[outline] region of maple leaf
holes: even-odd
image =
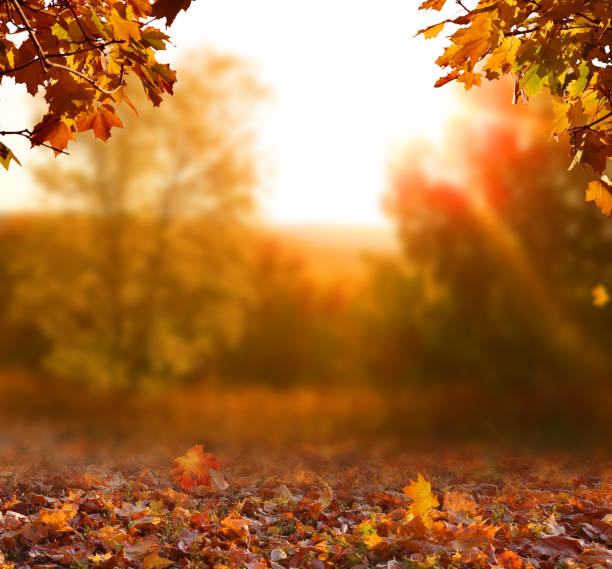
[[[49,143],[54,149],[56,156],[67,147],[70,140],[74,140],[75,136],[73,129],[64,122],[61,118],[49,115],[40,123],[34,129],[34,134],[31,139],[33,145]]]
[[[610,297],[607,288],[601,284],[597,284],[591,291],[593,298],[593,305],[597,307],[604,307],[610,301]]]
[[[439,506],[439,502],[431,490],[431,484],[419,473],[417,477],[417,481],[413,481],[403,489],[405,495],[413,500],[409,508],[410,513],[415,516],[420,515],[424,520],[428,517],[430,510]]]
[[[566,536],[550,536],[539,539],[531,548],[530,552],[538,558],[543,558],[555,561],[574,556],[581,552],[583,548],[583,544],[580,540]]]
[[[143,569],[163,569],[169,565],[170,565],[174,562],[169,559],[161,557],[157,552],[155,552],[148,555],[143,559],[142,563]]]
[[[605,180],[601,179],[599,180],[595,180],[589,183],[586,193],[585,201],[594,201],[601,211],[609,217],[612,212],[612,185],[608,183]]]
[[[441,11],[445,4],[447,0],[424,0],[419,7],[420,10],[431,9]]]
[[[140,28],[137,22],[133,21],[128,17],[122,17],[115,9],[111,13],[109,20],[113,30],[113,34],[116,39],[126,41],[132,38],[137,40],[140,39]]]
[[[500,566],[506,569],[522,569],[523,565],[522,558],[516,553],[510,550],[506,549],[501,553],[495,556]]]
[[[184,490],[188,490],[200,485],[207,486],[211,486],[211,479],[208,469],[217,470],[221,465],[218,461],[212,454],[204,452],[201,443],[190,448],[185,455],[174,459],[174,465],[172,469],[175,483],[179,485]]]
[[[237,515],[233,514],[221,520],[222,530],[225,535],[235,538],[246,539],[249,533],[249,528],[248,521]]]
[[[480,547],[492,540],[499,528],[493,525],[489,525],[487,521],[485,521],[465,526],[460,527],[455,531],[453,539],[448,543],[459,551],[465,551],[475,547]]]
[[[19,12],[20,25],[25,32],[25,38],[17,44],[7,39],[8,25],[12,25],[13,15],[7,7],[0,9],[0,72],[26,86],[28,93],[35,97],[41,90],[49,109],[35,127],[12,131],[6,134],[26,136],[34,146],[39,145],[49,146],[58,154],[66,148],[69,141],[75,138],[77,131],[87,130],[84,125],[94,129],[97,137],[106,140],[110,134],[110,126],[122,126],[108,103],[130,102],[125,94],[125,78],[132,73],[139,78],[150,100],[159,105],[165,92],[170,94],[176,78],[169,66],[158,64],[155,55],[156,51],[165,49],[168,36],[150,24],[152,7],[150,0],[118,0],[100,3],[92,0],[83,0],[67,7],[65,3],[46,3],[41,0],[34,0],[26,5],[22,0],[13,0],[11,6]],[[170,22],[180,9],[187,9],[190,0],[169,3],[164,11]],[[76,128],[77,118],[81,118],[81,129]],[[7,158],[2,156],[2,165],[7,167]],[[145,30],[147,38],[140,41]]]
[[[88,559],[94,563],[95,564],[99,564],[107,561],[112,557],[112,553],[111,552],[107,552],[103,554],[96,553],[98,554],[93,554],[88,556]]]
[[[157,18],[165,18],[168,26],[172,25],[173,21],[181,10],[187,10],[193,0],[157,0],[153,6],[151,14]]]
[[[7,146],[0,142],[0,162],[5,169],[8,170],[11,161],[15,161],[17,164],[22,165],[13,153]]]
[[[78,506],[75,504],[64,504],[61,509],[41,509],[36,522],[43,524],[53,530],[59,532],[70,532],[74,530],[67,522],[75,516],[78,510]]]
[[[437,37],[444,28],[446,22],[440,22],[442,23],[435,24],[424,29],[418,31],[416,35],[423,35],[425,39],[429,39]]]
[[[599,0],[588,3],[588,10],[584,11],[584,3],[577,0],[545,0],[537,11],[530,8],[528,3],[511,0],[495,2],[480,0],[471,7],[459,3],[464,12],[450,21],[458,27],[450,37],[450,43],[435,63],[446,70],[446,75],[435,83],[437,87],[454,80],[465,83],[466,88],[479,84],[474,71],[479,63],[484,63],[480,69],[488,80],[496,79],[505,74],[511,74],[516,82],[515,94],[527,102],[528,98],[547,90],[553,95],[554,119],[551,133],[556,136],[565,131],[571,132],[572,164],[590,165],[598,176],[604,172],[608,155],[612,155],[612,102],[609,96],[609,85],[612,80],[612,71],[608,64],[609,40],[604,38],[603,30],[612,23],[612,4]],[[426,0],[419,8],[440,10],[446,3],[442,1]],[[428,27],[423,32],[426,38],[436,36],[445,21]],[[594,39],[590,30],[591,25],[602,28],[602,34]]]
[[[450,492],[445,494],[444,495],[444,506],[446,510],[458,515],[466,517],[472,517],[476,514],[477,508],[477,504],[471,496],[467,494],[459,492]]]
[[[123,123],[110,105],[104,105],[91,111],[86,114],[81,115],[77,121],[77,127],[80,132],[92,129],[97,138],[105,141],[110,137],[112,126],[123,127]]]

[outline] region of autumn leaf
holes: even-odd
[[[607,305],[610,300],[610,297],[607,288],[601,284],[597,284],[591,291],[593,298],[593,305],[597,307],[603,307]]]
[[[58,117],[49,116],[41,123],[34,128],[35,133],[31,138],[33,145],[48,143],[54,150],[56,155],[67,148],[69,140],[74,140],[75,134],[72,128],[67,125],[65,121]]]
[[[112,557],[112,553],[111,552],[107,552],[103,554],[97,554],[89,555],[88,558],[91,561],[95,564],[99,564],[107,561]]]
[[[480,522],[458,528],[455,532],[453,538],[449,543],[454,548],[459,551],[465,551],[475,547],[480,547],[488,543],[493,539],[499,528],[490,524],[486,521]]]
[[[100,3],[84,0],[66,8],[66,3],[45,3],[40,0],[33,0],[19,16],[21,29],[28,30],[24,38],[14,42],[6,27],[12,24],[14,16],[7,6],[0,9],[0,71],[26,87],[30,95],[42,94],[48,106],[35,126],[6,133],[26,136],[34,146],[41,145],[50,147],[58,154],[83,130],[94,129],[96,137],[106,140],[110,135],[110,126],[121,126],[113,107],[123,101],[130,104],[125,93],[126,78],[131,75],[139,79],[148,96],[157,106],[165,93],[171,93],[176,77],[168,65],[158,63],[155,52],[165,49],[169,37],[159,28],[151,25],[155,18],[166,17],[171,21],[179,10],[189,7],[190,0],[163,0],[155,6],[165,14],[150,18],[152,7],[150,0],[117,0]],[[4,168],[15,157],[3,151],[0,159]],[[24,4],[23,0],[14,0],[13,7]],[[78,119],[81,127],[75,127]]]
[[[123,127],[123,123],[110,105],[104,105],[98,108],[95,108],[86,114],[80,116],[77,122],[77,127],[80,132],[92,129],[97,138],[105,141],[110,137],[112,126]]]
[[[567,536],[549,536],[540,539],[532,545],[530,551],[536,558],[557,561],[574,556],[581,552],[583,548],[583,544],[578,539]]]
[[[500,566],[504,569],[522,569],[523,565],[522,558],[516,553],[510,550],[506,549],[501,553],[495,556]]]
[[[74,504],[65,504],[59,509],[42,509],[39,513],[37,520],[37,522],[43,524],[53,530],[59,532],[70,532],[75,530],[67,523],[76,515],[79,507]]]
[[[187,10],[193,0],[157,0],[153,6],[151,14],[157,18],[165,18],[166,20],[167,26],[171,26],[178,13],[182,10]]]
[[[203,446],[199,444],[193,447],[183,456],[174,459],[174,464],[172,471],[175,483],[179,485],[184,490],[189,490],[199,485],[210,486],[211,482],[210,474],[208,469],[217,470],[221,465],[212,454],[203,452]]]
[[[474,499],[470,495],[460,492],[449,492],[444,494],[444,508],[448,511],[464,517],[473,517],[476,513],[477,509],[477,505]]]
[[[140,28],[137,22],[132,20],[129,16],[124,17],[119,14],[116,10],[112,10],[109,20],[109,22],[112,27],[114,37],[120,40],[127,41],[131,38],[140,39]]]
[[[447,0],[427,0],[422,2],[419,8],[420,10],[431,9],[441,11],[445,4]]]
[[[437,37],[444,28],[446,22],[443,22],[430,26],[417,32],[417,35],[423,35],[425,39],[429,39]]]
[[[409,508],[410,513],[415,516],[420,515],[424,520],[428,517],[430,510],[439,506],[438,499],[432,494],[430,482],[426,481],[419,472],[417,477],[417,481],[413,481],[403,489],[405,495],[413,500]]]
[[[143,569],[163,569],[174,562],[171,560],[160,556],[157,552],[148,555],[143,559],[142,563]]]
[[[595,180],[589,183],[586,193],[585,202],[594,201],[599,208],[608,217],[612,212],[612,185],[601,179],[599,180]]]
[[[368,549],[373,549],[377,547],[382,541],[381,537],[377,533],[370,520],[366,520],[358,525],[355,529],[355,533],[360,536],[361,539]]]
[[[20,162],[9,148],[0,141],[0,162],[5,169],[8,170],[11,161],[15,161],[18,165],[22,166]]]
[[[229,537],[242,539],[246,539],[249,533],[249,524],[245,519],[237,515],[232,514],[221,521],[221,524],[223,533]]]
[[[584,11],[584,3],[577,0],[546,0],[538,11],[530,8],[530,4],[514,0],[491,2],[482,0],[469,7],[459,3],[464,12],[450,20],[457,27],[450,37],[450,42],[436,62],[445,72],[435,85],[440,86],[454,80],[464,83],[466,89],[480,84],[479,76],[481,72],[489,80],[498,79],[501,75],[512,74],[516,84],[514,102],[528,102],[528,98],[546,91],[550,92],[554,115],[551,133],[556,137],[565,132],[570,132],[572,163],[591,167],[597,176],[604,172],[608,156],[612,155],[612,102],[609,95],[609,85],[612,79],[609,63],[609,40],[604,32],[612,22],[612,4],[599,0],[588,3],[588,10]],[[435,37],[446,21],[440,21],[431,25],[421,32],[426,38]],[[421,9],[441,9],[446,3],[442,1],[429,0],[420,4]],[[594,192],[601,196],[600,201],[608,200],[598,185]],[[605,212],[611,210],[608,204],[600,207]],[[595,28],[601,28],[601,34],[592,35]]]

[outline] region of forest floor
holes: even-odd
[[[113,452],[112,448],[92,454],[90,444],[73,440],[55,441],[56,446],[25,446],[24,440],[4,438],[0,450],[0,568],[143,569],[185,568],[212,569],[369,569],[456,569],[493,567],[497,569],[612,569],[612,461],[574,456],[521,456],[464,449],[463,453],[435,450],[407,453],[391,446],[305,445],[256,451],[252,445],[214,449],[222,467],[212,473],[211,485],[183,485],[170,449]]]
[[[380,396],[366,389],[276,392],[264,389],[209,390],[135,397],[126,401],[73,390],[43,391],[44,383],[4,379],[0,399],[0,569],[174,569],[537,569],[612,569],[612,463],[607,435],[600,437],[608,453],[593,446],[562,453],[543,446],[535,436],[520,453],[490,435],[487,442],[475,447],[464,434],[470,416],[460,399],[445,392],[449,413],[440,411],[440,399],[407,398],[412,407],[389,412]],[[179,476],[177,459],[199,442],[220,461],[220,469],[203,470],[203,478]],[[414,436],[391,437],[388,428],[400,423]],[[507,415],[498,410],[498,425],[511,426]],[[539,427],[517,416],[530,434]],[[421,435],[433,426],[438,429],[430,439]],[[606,403],[601,403],[600,420],[606,416]],[[571,431],[566,424],[556,442]],[[574,432],[578,440],[587,430]]]

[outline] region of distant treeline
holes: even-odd
[[[86,164],[67,172],[54,165],[41,174],[41,184],[51,196],[57,195],[70,212],[6,216],[0,224],[0,362],[4,368],[23,369],[52,380],[47,386],[69,382],[108,391],[137,392],[150,387],[208,383],[236,387],[247,383],[277,388],[342,386],[375,389],[387,398],[389,428],[403,429],[407,410],[427,412],[428,428],[435,431],[534,432],[546,428],[564,437],[605,439],[610,432],[612,307],[593,307],[590,290],[600,283],[612,289],[612,222],[582,198],[586,175],[576,169],[568,173],[563,147],[546,142],[539,119],[527,117],[525,110],[499,111],[499,93],[494,92],[487,119],[463,122],[450,134],[447,157],[414,149],[392,170],[386,204],[402,245],[398,254],[364,256],[359,266],[320,264],[311,250],[257,228],[249,214],[256,168],[246,140],[244,153],[214,109],[199,130],[180,135],[213,137],[194,146],[175,143],[175,133],[161,124],[153,141],[150,124],[113,138],[107,145],[85,147]],[[140,171],[130,155],[136,138],[166,159],[152,162],[144,152]],[[449,158],[460,170],[455,176],[435,177]],[[237,68],[228,61],[210,71],[223,77]]]

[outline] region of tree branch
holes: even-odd
[[[42,146],[53,150],[57,153],[65,154],[68,155],[69,153],[65,151],[48,144],[41,142],[36,142],[31,139],[35,133],[29,129],[21,129],[23,130],[7,131],[0,131],[0,136],[13,135],[17,135],[25,137],[29,140],[34,144],[38,146]]]
[[[39,58],[43,71],[46,72],[47,70],[48,64],[45,53],[36,36],[18,0],[9,0],[13,7],[17,10],[30,38],[39,54]]]

